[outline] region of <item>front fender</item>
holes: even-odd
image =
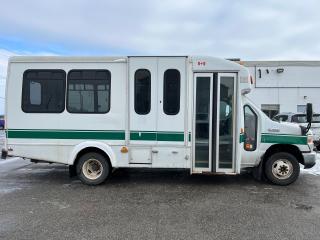
[[[79,152],[86,148],[93,147],[93,148],[97,148],[104,152],[108,155],[112,166],[115,166],[116,161],[116,157],[111,147],[108,145],[107,144],[95,141],[86,141],[84,142],[83,142],[74,146],[73,150],[71,152],[68,162],[69,165],[73,165]]]

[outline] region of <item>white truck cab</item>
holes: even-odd
[[[171,168],[188,169],[191,174],[240,174],[242,170],[252,169],[257,178],[266,178],[274,184],[285,185],[292,183],[298,178],[300,169],[299,162],[307,168],[315,164],[315,153],[313,149],[312,135],[308,133],[308,129],[294,124],[273,122],[245,96],[251,91],[251,78],[246,68],[234,62],[217,58],[201,56],[122,56],[120,57],[14,57],[9,60],[6,89],[6,143],[1,155],[17,156],[37,162],[53,162],[69,165],[70,173],[77,175],[85,184],[96,185],[104,182],[111,173],[112,168]]]

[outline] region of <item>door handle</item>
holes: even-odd
[[[152,153],[158,153],[158,150],[152,150]]]
[[[177,151],[172,151],[173,154],[177,154],[179,152]]]

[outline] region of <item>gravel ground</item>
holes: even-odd
[[[281,187],[255,181],[250,175],[232,176],[190,176],[187,172],[175,171],[127,170],[117,170],[106,184],[96,187],[90,187],[82,184],[79,180],[69,178],[67,169],[64,165],[34,164],[24,160],[15,158],[0,162],[0,239],[149,239],[287,239],[320,239],[320,177],[309,174],[302,174],[296,183],[286,187]]]

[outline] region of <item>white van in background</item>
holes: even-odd
[[[287,112],[289,113],[284,112],[274,116],[272,120],[279,122],[291,122],[299,124],[300,126],[307,127],[308,124],[306,114],[300,113],[295,113]],[[314,142],[314,146],[318,149],[316,150],[320,150],[320,114],[313,114],[312,123],[310,128],[313,134]]]

